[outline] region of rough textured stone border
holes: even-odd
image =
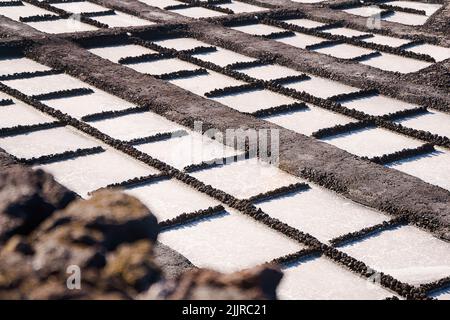
[[[191,223],[195,221],[220,215],[224,213],[226,209],[221,205],[213,207],[209,207],[208,209],[200,210],[194,212],[188,213],[183,213],[176,217],[175,218],[169,219],[159,222],[159,225],[162,231],[163,230],[169,229],[174,227]]]
[[[89,148],[80,148],[76,150],[72,151],[66,151],[62,153],[47,155],[25,159],[19,159],[19,163],[20,162],[27,165],[40,165],[53,163],[68,160],[90,155],[102,153],[106,151],[106,150],[99,146],[95,147]]]
[[[299,183],[293,184],[286,186],[281,187],[276,189],[253,196],[247,199],[249,202],[256,203],[267,201],[276,198],[289,194],[309,190],[310,186],[306,183],[301,182]]]
[[[12,127],[6,128],[0,128],[0,137],[4,137],[13,136],[39,131],[55,128],[62,127],[64,126],[63,122],[58,121],[54,121],[52,122],[44,123],[29,125],[20,125]]]

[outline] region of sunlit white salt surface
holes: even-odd
[[[295,242],[268,227],[232,210],[228,210],[224,214],[192,223],[176,228],[161,232],[158,241],[178,251],[198,267],[212,268],[222,272],[232,272],[264,263],[281,256],[296,252],[304,248],[301,244]]]
[[[196,65],[192,64],[176,58],[171,58],[167,59],[163,59],[145,62],[138,63],[128,64],[126,66],[135,70],[139,72],[154,75],[160,75],[166,73],[170,73],[185,70],[195,70],[200,68]]]
[[[158,219],[158,221],[162,221],[174,218],[183,213],[189,213],[205,209],[219,205],[219,202],[201,192],[199,192],[176,180],[172,179],[173,180],[164,180],[128,189],[125,192],[134,196],[141,200],[151,211]]]
[[[80,88],[84,88],[88,86],[81,81],[76,79],[65,74],[59,74],[57,75],[50,75],[31,78],[25,79],[20,79],[4,81],[5,84],[27,95],[33,95],[47,93],[62,90],[66,90]]]
[[[414,139],[379,128],[368,128],[370,129],[357,130],[347,133],[321,139],[324,141],[356,155],[370,157],[379,156],[396,152],[408,148],[416,148],[422,145],[422,142]]]
[[[450,191],[450,152],[444,149],[438,148],[437,147],[435,152],[420,156],[412,157],[402,161],[395,162],[389,165],[390,167],[417,177],[427,182],[441,187]]]
[[[179,9],[173,10],[169,10],[172,12],[178,13],[178,14],[192,18],[205,18],[221,16],[226,15],[226,13],[224,13],[217,11],[211,10],[201,7],[190,7],[186,8]]]
[[[347,37],[354,37],[358,36],[367,35],[367,33],[366,32],[362,32],[357,30],[343,27],[337,27],[339,28],[335,28],[324,30],[322,32],[331,34],[335,35],[339,35]]]
[[[90,52],[104,58],[116,63],[122,58],[130,56],[139,56],[145,54],[149,54],[156,53],[156,51],[149,49],[145,47],[133,44],[127,44],[125,45],[109,46],[94,48],[89,49]]]
[[[366,17],[370,17],[381,13],[383,10],[378,7],[374,6],[363,6],[361,7],[351,8],[343,10],[341,10],[350,14]]]
[[[283,20],[284,22],[296,25],[301,27],[308,28],[314,28],[325,25],[324,23],[318,22],[313,20],[302,18],[298,19],[289,19]]]
[[[158,133],[173,132],[182,129],[182,127],[152,112],[142,112],[144,113],[139,113],[127,115],[115,118],[92,122],[89,124],[110,136],[116,139],[124,140],[125,141],[154,135]]]
[[[450,300],[450,287],[448,287],[441,290],[437,291],[431,295],[432,297],[437,299],[440,300]]]
[[[218,5],[216,6],[222,8],[231,9],[235,14],[239,13],[256,12],[265,10],[269,10],[266,8],[261,7],[254,5],[253,5],[246,3],[232,0],[231,3],[227,3]]]
[[[400,100],[394,99],[381,95],[374,95],[371,96],[349,100],[340,103],[343,105],[343,106],[363,112],[367,114],[375,116],[379,116],[397,112],[400,111],[420,107],[417,105],[411,104]]]
[[[271,64],[269,65],[264,65],[243,69],[238,70],[238,71],[247,75],[254,78],[264,80],[271,80],[285,77],[290,76],[294,76],[302,74],[298,71],[279,65]]]
[[[27,58],[8,58],[4,59],[0,59],[0,75],[5,75],[17,73],[41,71],[50,70],[50,68],[46,66]]]
[[[255,61],[256,59],[237,53],[236,52],[220,48],[217,48],[217,51],[205,53],[194,55],[194,57],[199,59],[203,61],[214,63],[224,68],[226,65],[238,62],[246,62]]]
[[[421,44],[405,49],[409,51],[421,54],[427,54],[434,58],[437,62],[439,62],[450,58],[450,48],[443,47],[429,44]]]
[[[348,244],[340,248],[343,251],[355,258],[362,261],[375,270],[386,273],[401,281],[414,285],[435,281],[450,275],[450,243],[438,239],[434,237],[429,233],[412,226],[403,226],[372,235],[365,239]]]
[[[68,98],[60,98],[41,101],[45,104],[76,118],[80,118],[86,115],[103,112],[104,111],[115,111],[135,107],[133,104],[119,98],[97,89],[95,89],[90,86],[82,86],[93,89],[94,93],[86,95],[82,95]]]
[[[432,63],[427,62],[415,59],[408,58],[382,52],[380,56],[373,57],[367,60],[360,61],[360,63],[367,65],[384,70],[389,71],[404,73],[416,72],[431,65]]]
[[[305,34],[296,32],[294,36],[291,36],[282,38],[275,40],[295,47],[296,47],[304,49],[308,46],[320,43],[326,40],[325,38],[322,38]]]
[[[280,170],[276,166],[269,165],[256,159],[249,159],[240,161],[209,169],[195,172],[190,174],[206,184],[210,184],[215,188],[222,190],[240,199],[245,199],[255,195],[273,190],[283,186],[287,186],[300,181],[300,179]]]
[[[148,20],[142,19],[135,16],[129,15],[121,12],[115,11],[116,15],[111,15],[92,17],[92,19],[102,23],[106,24],[110,27],[123,27],[142,26],[156,24]]]
[[[394,295],[393,293],[379,286],[340,266],[324,257],[311,257],[298,262],[292,263],[283,269],[284,276],[277,291],[280,299],[287,300],[380,300]]]
[[[351,59],[359,56],[368,54],[373,52],[373,50],[368,49],[347,44],[337,44],[339,45],[335,45],[327,47],[316,49],[313,50],[313,51],[332,56],[337,58],[346,59]]]
[[[413,117],[409,117],[401,120],[394,121],[403,125],[403,126],[419,130],[429,131],[429,132],[450,138],[450,115],[446,113],[433,110],[429,109],[427,113],[419,115]]]
[[[304,91],[314,96],[322,98],[328,98],[336,95],[349,93],[359,91],[360,89],[343,84],[339,82],[318,77],[310,76],[311,79],[305,80],[289,83],[283,86],[289,88],[294,89],[300,92]]]
[[[387,21],[400,23],[402,24],[416,26],[425,24],[429,17],[424,15],[414,14],[404,12],[396,11],[389,16],[385,16],[381,19]]]
[[[0,128],[4,128],[13,127],[20,125],[32,125],[42,123],[46,123],[51,122],[56,120],[51,117],[38,111],[32,107],[19,101],[14,101],[15,103],[11,105],[4,106],[0,106]],[[0,96],[0,100],[2,99]]]
[[[49,21],[27,22],[27,24],[36,29],[42,32],[53,34],[65,33],[90,31],[97,30],[97,27],[87,24],[71,18],[63,19]]]
[[[185,167],[192,164],[198,164],[218,158],[229,157],[238,153],[233,149],[207,137],[205,137],[196,132],[190,132],[190,134],[182,137],[174,137],[170,139],[136,146],[137,149],[149,155],[181,170]]]
[[[324,243],[336,237],[381,223],[389,219],[388,217],[367,207],[358,204],[327,190],[313,186],[310,190],[293,193],[280,197],[271,199],[256,205],[272,217],[276,218],[301,231],[310,234]]]
[[[20,158],[29,158],[76,150],[80,148],[89,148],[97,146],[99,144],[77,131],[73,130],[68,127],[62,127],[45,130],[42,130],[24,134],[0,138],[0,147],[7,151],[9,153]]]
[[[88,1],[84,1],[80,2],[56,3],[51,5],[53,6],[71,13],[80,14],[78,13],[83,13],[100,12],[104,11],[109,10],[109,9],[99,5],[92,3]]]
[[[168,39],[156,41],[154,41],[154,43],[165,48],[174,49],[179,51],[184,50],[189,50],[202,46],[210,46],[210,44],[204,42],[193,38],[175,38],[173,39]]]
[[[206,93],[211,91],[215,89],[224,88],[230,86],[236,86],[244,84],[244,82],[235,79],[221,74],[213,71],[208,71],[208,74],[196,75],[196,76],[177,79],[171,80],[169,82],[184,89],[192,92],[198,95],[202,96]]]
[[[255,35],[261,36],[268,35],[272,33],[286,31],[284,29],[264,24],[249,24],[251,25],[247,25],[232,27],[231,28],[235,30],[250,34]]]
[[[159,7],[157,8],[163,9],[168,6],[177,5],[183,4],[182,3],[177,1],[171,0],[140,0],[138,1],[146,4],[150,6]]]
[[[111,149],[107,149],[107,151],[101,153],[39,166],[38,167],[54,175],[56,180],[70,189],[76,192],[81,196],[86,198],[89,192],[99,189],[113,183],[117,183],[138,177],[159,173],[156,169],[151,168],[139,162],[128,156]]]
[[[337,125],[343,125],[357,121],[348,117],[317,107],[308,104],[308,109],[291,112],[265,118],[265,120],[276,124],[283,127],[306,135],[310,135],[317,130],[330,127]]]
[[[319,3],[324,1],[326,0],[292,0],[290,1],[301,3]]]
[[[413,1],[389,1],[389,2],[384,3],[389,5],[396,6],[404,8],[408,8],[425,11],[425,12],[427,16],[431,16],[433,14],[442,7],[442,4],[424,3]]]
[[[404,39],[392,37],[376,34],[374,34],[372,38],[363,39],[362,41],[376,44],[389,46],[394,47],[398,47],[407,43],[411,42],[411,40]]]
[[[0,7],[0,15],[2,15],[14,20],[19,21],[20,16],[21,17],[27,17],[37,15],[48,15],[48,14],[57,16],[52,12],[48,11],[32,5],[22,1],[23,5],[17,6],[4,6]]]
[[[266,109],[282,105],[295,103],[297,101],[291,98],[266,90],[253,90],[235,94],[233,94],[211,99],[228,106],[241,112],[251,113],[262,109]]]

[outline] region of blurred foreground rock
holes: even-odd
[[[158,299],[274,299],[277,286],[282,276],[279,271],[270,267],[262,267],[229,275],[225,275],[211,270],[197,269],[182,255],[157,241],[159,227],[155,216],[137,199],[124,193],[109,191],[96,192],[89,200],[77,199],[76,195],[59,184],[49,175],[40,170],[34,170],[12,163],[7,166],[0,166],[0,242],[4,242],[0,247],[0,299],[133,299],[137,298]]]

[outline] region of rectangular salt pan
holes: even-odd
[[[200,210],[204,210],[210,207],[218,206],[219,202],[202,193],[191,188],[176,180],[172,179],[173,180],[164,180],[132,188],[126,190],[127,193],[136,197],[142,201],[158,219],[158,221],[162,221],[174,218],[183,213],[190,213]]]
[[[233,11],[235,13],[241,13],[256,12],[265,10],[269,10],[268,9],[254,5],[253,5],[246,3],[232,0],[231,3],[227,3],[218,5],[217,6],[225,9],[229,9]]]
[[[298,102],[291,98],[266,90],[253,90],[236,94],[232,94],[216,98],[213,98],[213,100],[228,106],[241,112],[250,113],[255,112],[262,109],[266,109],[282,105],[291,104]]]
[[[299,262],[293,263],[283,269],[284,276],[278,290],[279,298],[285,300],[380,300],[394,295],[391,292],[379,286],[340,266],[336,263],[324,257],[312,257]]]
[[[235,150],[209,138],[203,136],[196,132],[192,132],[188,135],[180,137],[174,137],[170,139],[136,146],[137,149],[176,168],[181,170],[185,167],[192,164],[198,164],[218,158],[228,157],[236,154]]]
[[[408,148],[416,148],[422,145],[420,141],[382,129],[376,128],[368,128],[370,129],[357,130],[322,139],[324,141],[349,152],[362,157],[370,157],[381,156],[385,154],[390,154]]]
[[[222,16],[227,14],[217,11],[211,10],[201,7],[190,7],[188,8],[187,8],[172,10],[171,11],[179,14],[185,16],[192,18],[208,18]]]
[[[0,59],[0,75],[5,75],[17,73],[41,71],[50,70],[50,68],[46,66],[27,58],[8,58],[4,59]]]
[[[154,43],[165,48],[178,50],[179,51],[185,50],[189,50],[193,49],[197,47],[206,46],[210,46],[209,44],[193,38],[185,38],[181,37],[183,38],[166,39],[164,40],[154,41]]]
[[[204,94],[213,90],[227,87],[232,86],[236,86],[244,84],[244,82],[235,79],[221,74],[213,71],[208,71],[208,74],[197,75],[192,77],[188,77],[179,79],[170,80],[171,83],[186,90],[190,91],[198,95],[203,96]]]
[[[236,162],[213,168],[192,173],[191,175],[207,184],[211,184],[214,188],[222,190],[240,199],[244,199],[288,185],[299,182],[298,178],[288,174],[274,166],[262,162],[256,159],[249,159]]]
[[[17,6],[4,6],[0,7],[0,15],[2,15],[14,20],[19,21],[20,17],[26,17],[38,15],[48,15],[48,14],[57,16],[56,15],[56,14],[24,2],[23,3],[22,1],[23,5]]]
[[[251,25],[247,25],[232,27],[232,29],[246,33],[254,35],[262,36],[271,34],[272,33],[285,31],[286,30],[280,28],[264,24],[249,24]]]
[[[371,96],[349,100],[340,103],[348,108],[363,112],[369,115],[379,116],[419,107],[420,106],[408,103],[399,100],[390,98],[385,96],[378,95]]]
[[[433,15],[434,13],[442,7],[442,4],[427,3],[423,3],[414,1],[389,1],[389,2],[384,3],[389,5],[396,6],[404,8],[408,8],[425,11],[426,15],[429,16]]]
[[[420,54],[425,54],[429,55],[435,59],[438,62],[445,60],[450,58],[450,48],[443,47],[429,44],[421,44],[405,49],[408,51],[414,52]]]
[[[404,226],[381,232],[359,241],[353,242],[341,248],[342,251],[357,259],[362,261],[372,268],[390,275],[399,280],[413,285],[417,285],[434,281],[449,276],[450,272],[450,243],[437,239],[430,234],[415,227],[411,226]]]
[[[127,27],[140,26],[151,25],[155,23],[153,22],[120,12],[115,11],[116,15],[109,15],[94,17],[91,18],[101,23],[107,24],[110,27]]]
[[[229,211],[221,215],[206,219],[163,232],[159,236],[159,241],[178,251],[198,267],[210,268],[222,272],[231,272],[255,266],[272,260],[278,257],[301,250],[303,246],[272,230],[268,227],[238,213],[233,211]]]
[[[318,3],[326,1],[327,0],[292,0],[293,2],[304,3]]]
[[[158,115],[151,112],[143,112],[110,119],[92,122],[89,124],[115,139],[125,140],[124,141],[155,135],[159,133],[173,132],[182,128],[183,127],[177,125]]]
[[[79,32],[83,32],[97,30],[97,27],[79,21],[71,18],[66,18],[68,19],[63,19],[48,21],[28,22],[27,24],[36,29],[42,32],[53,34],[66,33]]]
[[[87,156],[80,157],[73,159],[40,166],[40,168],[54,175],[56,180],[70,189],[76,192],[81,196],[86,198],[90,192],[106,186],[113,183],[117,183],[131,179],[158,173],[156,169],[151,168],[121,153],[109,149],[105,152]]]
[[[79,88],[84,88],[89,87],[79,80],[64,74],[59,74],[57,75],[50,75],[44,76],[25,79],[9,80],[4,82],[5,84],[27,95],[34,95],[46,93],[63,90],[67,90]]]
[[[136,106],[131,103],[126,101],[102,91],[97,89],[93,89],[95,93],[67,98],[60,98],[41,101],[45,104],[69,115],[76,118],[80,118],[86,115],[98,113],[106,111],[116,111],[134,107]],[[85,86],[91,88],[90,86]]]
[[[382,70],[395,72],[406,73],[416,72],[431,65],[432,63],[427,62],[420,60],[408,58],[386,53],[382,53],[380,56],[374,57],[367,60],[361,61],[362,64],[368,65]]]
[[[289,88],[294,89],[300,92],[306,92],[314,96],[322,98],[328,98],[337,95],[350,93],[355,92],[361,90],[358,88],[352,87],[341,83],[323,78],[312,76],[310,76],[310,79],[301,81],[294,82],[284,85],[285,87]]]
[[[328,46],[323,48],[315,49],[313,51],[324,54],[343,59],[350,59],[355,58],[359,56],[368,54],[373,52],[373,50],[363,48],[352,45],[346,44],[337,44],[339,45]]]
[[[171,58],[169,59],[163,59],[145,62],[139,63],[127,64],[126,66],[135,70],[142,73],[154,75],[158,75],[175,72],[187,70],[195,70],[200,68],[196,65],[192,64],[176,58]]]
[[[88,1],[83,1],[79,2],[57,3],[51,5],[53,6],[60,9],[64,10],[68,12],[77,14],[82,13],[102,12],[103,11],[109,10],[109,9],[99,5],[92,3]]]
[[[328,33],[334,35],[339,35],[347,37],[354,37],[358,36],[367,35],[367,33],[363,32],[353,29],[342,27],[337,27],[339,28],[335,28],[324,30],[321,32]]]
[[[425,24],[428,19],[428,17],[424,15],[413,14],[404,12],[396,11],[395,12],[388,16],[383,17],[382,20],[399,23],[401,24],[415,26],[421,25]]]
[[[325,38],[322,38],[305,34],[296,32],[294,36],[291,36],[283,38],[277,39],[276,41],[280,42],[299,48],[304,49],[308,46],[317,44],[322,42],[326,40]]]
[[[365,17],[369,17],[374,16],[380,14],[383,10],[378,7],[374,6],[361,6],[363,7],[359,7],[351,8],[343,10],[343,11],[348,13],[351,14]]]
[[[38,111],[32,107],[16,100],[14,104],[0,107],[0,128],[6,128],[13,127],[21,125],[32,125],[51,122],[56,120],[45,114]]]
[[[306,191],[298,192],[275,198],[274,198],[256,205],[270,216],[279,220],[303,232],[310,234],[323,242],[327,242],[332,239],[339,236],[381,223],[389,219],[385,215],[351,201],[327,190],[316,187],[312,187],[312,189]]]
[[[284,22],[296,25],[301,27],[308,28],[314,28],[325,25],[324,23],[318,22],[313,20],[300,18],[301,19],[289,19],[283,20]]]
[[[127,44],[128,45],[109,46],[89,49],[90,52],[110,61],[117,63],[121,58],[132,56],[139,56],[145,54],[149,54],[156,53],[156,51],[147,48],[139,45]]]
[[[299,133],[307,135],[310,135],[317,130],[335,126],[336,125],[344,125],[356,121],[348,117],[313,106],[309,104],[308,109],[291,112],[265,118],[265,120],[276,124],[280,126]]]
[[[213,63],[222,67],[224,67],[230,64],[238,62],[249,62],[257,60],[247,56],[228,50],[220,48],[217,48],[217,51],[205,53],[194,55],[195,58],[205,61]]]
[[[406,127],[411,128],[418,130],[428,131],[434,134],[450,138],[450,115],[446,113],[433,110],[429,109],[425,114],[421,114],[416,116],[410,117],[395,121]]]
[[[28,158],[36,157],[69,151],[74,151],[80,148],[91,148],[99,145],[95,141],[66,126],[61,128],[57,128],[37,131],[26,134],[17,135],[8,137],[0,138],[0,147],[16,157],[29,159]]]
[[[428,154],[409,158],[405,160],[392,163],[388,166],[390,167],[406,173],[417,177],[428,183],[439,186],[450,191],[450,152],[444,149],[436,148],[436,151]]]
[[[140,0],[138,1],[146,4],[150,6],[156,7],[162,9],[163,9],[168,6],[179,5],[183,3],[177,1],[171,0]]]
[[[365,39],[362,40],[362,41],[376,44],[389,46],[394,47],[398,47],[402,45],[404,45],[412,41],[413,40],[410,40],[398,38],[376,34],[372,37]]]
[[[301,73],[295,70],[279,65],[263,65],[239,70],[238,71],[247,75],[254,78],[262,80],[267,80],[265,81],[276,79],[292,76],[301,75]]]

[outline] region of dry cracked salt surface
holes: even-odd
[[[159,241],[178,251],[186,257],[196,266],[212,268],[224,272],[231,272],[267,262],[281,256],[297,252],[305,247],[292,240],[234,211],[229,209],[222,214],[210,218],[206,218],[164,231],[160,235]]]

